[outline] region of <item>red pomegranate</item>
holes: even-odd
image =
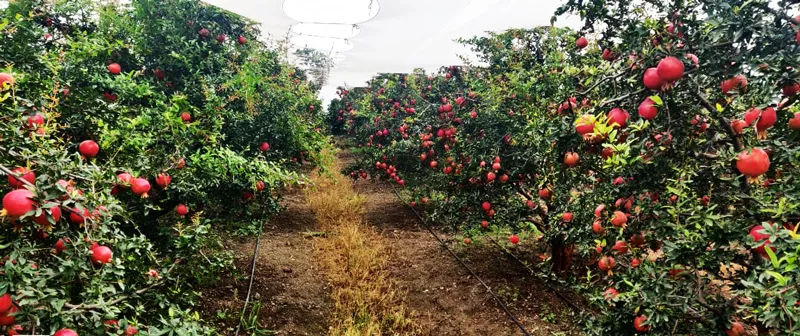
[[[112,103],[116,101],[118,99],[117,95],[111,92],[106,91],[105,93],[104,91],[104,98],[108,101]]]
[[[603,271],[608,271],[614,268],[616,262],[613,257],[611,257],[603,256],[603,257],[599,259],[598,264],[599,269]]]
[[[26,123],[30,129],[36,129],[43,125],[44,123],[44,119],[42,115],[38,113],[35,114],[27,117],[26,119]]]
[[[73,331],[75,330],[68,329],[64,328],[66,329],[61,329],[57,331],[52,335],[54,336],[78,336],[77,332]]]
[[[796,95],[800,89],[800,84],[796,83],[791,83],[785,84],[782,88],[782,92],[785,96],[790,97]]]
[[[91,254],[90,258],[92,263],[100,265],[109,263],[111,262],[113,253],[112,253],[111,249],[105,246],[97,246],[91,249]]]
[[[552,192],[547,188],[543,188],[539,190],[538,194],[540,198],[545,199],[550,199],[551,195],[552,197]]]
[[[638,113],[643,119],[650,120],[654,119],[658,113],[658,109],[656,108],[656,104],[649,96],[638,106]]]
[[[743,75],[740,74],[732,78],[722,81],[721,86],[721,90],[723,94],[728,95],[732,91],[738,88],[745,91],[748,84],[747,78]]]
[[[730,123],[731,128],[734,132],[736,134],[742,134],[745,127],[747,127],[747,123],[743,120],[732,120]]]
[[[764,241],[762,244],[752,249],[754,252],[758,253],[763,256],[767,256],[766,248],[769,247],[773,252],[774,250],[769,242],[770,235],[762,231],[764,227],[760,225],[756,225],[750,230],[749,234],[754,240],[756,242]]]
[[[615,57],[615,56],[611,50],[607,48],[603,50],[602,57],[602,58],[607,61],[613,61]]]
[[[627,222],[627,216],[624,212],[620,211],[615,211],[613,214],[611,221],[612,221],[612,225],[616,227],[624,227]]]
[[[488,221],[484,220],[480,222],[482,223],[480,224],[482,228],[488,228]]]
[[[630,264],[632,268],[636,268],[640,266],[641,265],[641,261],[637,258],[633,258],[630,263]]]
[[[154,70],[154,77],[158,80],[163,80],[165,77],[165,72],[162,70],[158,68],[157,68],[155,69]]]
[[[190,114],[187,112],[182,112],[180,116],[182,120],[186,123],[192,122],[191,121],[191,114]]]
[[[220,34],[215,37],[215,38],[219,43],[223,43],[227,40],[227,36],[224,34]]]
[[[12,315],[15,313],[19,310],[16,305],[12,305],[5,314],[0,314],[0,326],[10,326],[15,324],[16,322],[16,318]]]
[[[515,245],[519,243],[519,237],[517,235],[513,234],[511,236],[510,234],[509,240],[511,243]]]
[[[588,114],[584,114],[577,120],[575,124],[577,133],[583,135],[594,132],[595,119],[594,115]]]
[[[676,81],[682,77],[685,69],[683,63],[675,57],[671,56],[663,58],[657,65],[657,73],[659,77],[668,82],[672,82]]]
[[[789,128],[795,130],[800,130],[800,112],[798,112],[794,114],[793,118],[789,120],[788,125]]]
[[[84,223],[87,218],[90,219],[93,217],[91,213],[88,209],[84,208],[83,211],[80,210],[76,207],[70,211],[69,219],[71,223],[79,225],[85,224]]]
[[[241,36],[238,36],[237,41],[240,45],[243,45],[247,43],[247,39],[243,36],[239,35]]]
[[[573,167],[577,165],[579,162],[579,156],[577,153],[573,152],[569,151],[571,152],[566,153],[564,159],[564,164],[569,167]]]
[[[488,201],[484,201],[481,206],[484,211],[488,211],[491,210],[491,205]]]
[[[499,162],[495,162],[494,164],[493,162],[492,169],[495,171],[497,171],[501,169],[501,164]]]
[[[79,150],[80,154],[88,158],[90,158],[95,157],[98,153],[100,148],[99,147],[97,143],[91,140],[85,140],[79,144]]]
[[[265,142],[264,142],[260,145],[259,150],[263,152],[270,150],[270,146],[269,143]]]
[[[665,83],[663,79],[659,76],[657,68],[649,68],[645,70],[643,77],[643,83],[645,87],[651,90],[661,90]]]
[[[588,40],[584,37],[580,36],[576,41],[576,46],[580,49],[582,49],[588,46]]]
[[[187,206],[183,204],[178,204],[180,205],[176,206],[176,213],[181,216],[186,216],[184,215],[188,214],[189,210]]]
[[[143,178],[135,178],[131,184],[131,189],[134,194],[143,198],[147,198],[147,193],[150,189],[150,184],[148,180]]]
[[[256,187],[258,191],[261,191],[265,189],[265,183],[263,181],[259,181],[256,183]],[[385,167],[385,164],[384,165]]]
[[[762,111],[761,115],[756,124],[756,129],[758,133],[760,138],[766,138],[766,130],[772,127],[776,123],[777,119],[777,114],[774,108],[770,106],[766,108]]]
[[[9,293],[6,293],[1,296],[0,297],[0,314],[4,314],[5,313],[12,307],[13,301]]]
[[[133,178],[133,176],[126,172],[124,172],[117,175],[118,184],[117,185],[121,187],[126,188],[130,186],[132,182]]]
[[[762,148],[754,148],[750,151],[742,151],[737,157],[736,166],[740,173],[752,178],[757,177],[767,172],[770,166],[770,162],[768,154]]]
[[[184,169],[186,165],[185,159],[181,158],[175,163],[175,168],[179,170]]]
[[[34,194],[30,191],[26,189],[16,189],[5,195],[3,199],[3,209],[8,216],[13,217],[20,217],[31,211],[35,210]]]
[[[60,239],[56,242],[55,247],[56,253],[58,254],[66,250],[65,242],[64,239]]]
[[[15,173],[25,181],[29,182],[34,185],[36,177],[34,172],[29,169],[25,167],[18,167],[11,171]],[[8,178],[9,185],[15,189],[25,188],[25,184],[13,176],[9,175]]]
[[[615,127],[624,128],[626,127],[629,116],[628,112],[620,108],[613,108],[608,114],[608,124],[611,125],[617,124]]]
[[[761,115],[763,111],[757,108],[752,108],[745,112],[744,116],[744,120],[747,125],[748,126],[752,125]]]
[[[566,212],[562,214],[562,221],[566,222],[570,222],[572,221],[574,216],[573,215],[571,212]]]
[[[592,225],[592,229],[595,234],[601,235],[605,233],[604,227],[603,226],[602,221],[598,220],[595,220]]]
[[[112,63],[107,66],[108,72],[114,75],[119,75],[121,72],[121,67],[120,65],[116,63]]]
[[[605,209],[605,205],[603,204],[601,204],[597,206],[594,212],[595,217],[600,218],[602,214]]]
[[[50,221],[49,223],[49,218],[53,218],[53,223],[57,223],[61,217],[61,208],[57,205],[49,208],[49,216],[47,210],[43,209],[41,214],[33,219],[36,223],[42,226],[47,227],[51,226]]]
[[[687,53],[686,56],[686,58],[690,59],[696,68],[699,67],[699,59],[696,55],[691,53]]]
[[[15,81],[13,75],[6,73],[4,73],[0,72],[0,91],[4,90],[7,84],[9,87],[14,85]]]
[[[740,322],[732,322],[730,328],[726,330],[726,335],[729,336],[745,336],[746,334],[745,330],[743,326]]]
[[[625,254],[628,250],[627,244],[623,241],[616,241],[612,248],[612,250],[613,250],[620,254]]]
[[[156,178],[156,182],[159,187],[164,188],[168,186],[171,182],[171,176],[165,173],[160,173],[162,174],[158,174]]]
[[[619,292],[615,289],[612,287],[604,291],[603,295],[606,300],[611,300],[618,296]]]
[[[651,326],[646,324],[648,317],[644,315],[640,315],[642,316],[637,316],[634,320],[634,329],[638,332],[646,333],[650,331],[651,330]]]

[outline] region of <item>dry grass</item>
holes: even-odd
[[[318,261],[320,260],[332,285],[332,298],[335,304],[335,312],[329,334],[338,336],[363,335],[409,335],[420,334],[410,317],[411,315],[403,305],[393,282],[389,277],[386,269],[387,257],[386,249],[382,237],[364,223],[363,216],[363,198],[354,192],[349,181],[338,172],[340,167],[335,159],[329,163],[329,174],[314,177],[316,187],[307,191],[307,201],[319,224],[320,229],[328,233],[327,238],[319,238],[315,241]]]

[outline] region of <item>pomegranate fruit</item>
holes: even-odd
[[[239,35],[241,36],[238,36],[237,41],[240,45],[243,45],[247,43],[247,39],[243,36]]]
[[[147,198],[147,193],[150,189],[150,184],[148,180],[143,178],[135,178],[131,184],[131,189],[134,194],[143,198]]]
[[[640,266],[641,265],[641,261],[637,258],[633,258],[630,263],[630,265],[632,268],[636,268]]]
[[[54,336],[78,336],[77,332],[73,331],[75,330],[68,329],[64,328],[66,329],[61,329],[57,331],[52,335]]]
[[[736,166],[740,173],[751,178],[757,177],[767,172],[770,166],[770,162],[768,154],[762,148],[754,148],[751,150],[741,152],[737,157]]]
[[[33,219],[36,223],[44,227],[50,227],[51,225],[49,218],[53,218],[53,223],[57,223],[61,218],[61,208],[57,206],[53,206],[49,208],[49,217],[47,210],[43,209],[41,214]]]
[[[35,201],[33,200],[34,194],[30,191],[26,189],[18,189],[10,192],[3,197],[3,209],[8,216],[13,217],[20,217],[31,211],[35,210]]]
[[[27,117],[26,119],[26,123],[30,129],[36,129],[43,125],[44,123],[44,119],[42,115],[38,113],[35,114]]]
[[[649,68],[645,70],[643,77],[643,83],[645,87],[651,90],[661,90],[665,83],[663,79],[659,76],[657,68]]]
[[[190,114],[187,112],[182,112],[180,116],[182,120],[186,123],[192,122],[191,121],[191,114]]]
[[[540,189],[538,193],[539,197],[543,199],[550,199],[550,198],[552,195],[551,191],[549,189],[545,188],[541,189]]]
[[[121,187],[126,188],[130,186],[134,177],[131,174],[124,172],[117,175],[118,184],[117,185]]]
[[[566,212],[562,214],[562,221],[566,222],[570,222],[572,221],[574,216],[573,215],[571,212]]]
[[[34,172],[29,169],[25,167],[18,167],[14,169],[13,168],[12,172],[17,174],[23,180],[34,185],[36,176]],[[20,189],[25,187],[25,184],[14,176],[8,175],[8,181],[10,186],[15,189]]]
[[[657,75],[663,80],[668,82],[672,82],[676,81],[682,77],[684,73],[685,68],[683,63],[675,57],[670,56],[664,58],[658,63],[657,68]]]
[[[732,322],[730,327],[726,331],[726,335],[729,336],[745,336],[746,334],[745,330],[743,326],[740,322]]]
[[[56,254],[58,254],[66,250],[66,247],[64,239],[59,239],[55,244],[54,246],[56,251]]]
[[[592,229],[595,234],[601,235],[605,233],[604,227],[603,226],[602,221],[598,220],[595,220],[592,225]]]
[[[481,206],[484,211],[488,211],[491,210],[491,204],[488,202],[483,202]]]
[[[519,243],[519,239],[520,240],[518,236],[514,234],[512,234],[511,236],[510,234],[509,240],[511,243],[515,245]]]
[[[265,142],[262,142],[259,148],[260,151],[264,152],[269,150],[270,148],[270,147],[269,143]]]
[[[164,173],[160,173],[162,174],[158,174],[156,178],[156,182],[159,187],[164,188],[168,186],[171,182],[171,176],[168,175]]]
[[[265,188],[266,187],[264,182],[262,181],[258,181],[256,184],[256,189],[259,191],[263,191]],[[385,167],[385,164],[384,165]]]
[[[743,120],[732,120],[730,123],[731,128],[734,132],[736,134],[742,134],[745,127],[747,127],[747,123]]]
[[[800,130],[800,112],[798,112],[794,114],[793,118],[790,119],[788,123],[788,127],[791,129],[796,130]]]
[[[15,313],[19,310],[15,305],[12,305],[4,314],[0,314],[0,326],[10,326],[15,324],[16,322],[16,318],[12,315]]]
[[[617,125],[614,127],[625,128],[627,124],[627,120],[629,117],[629,113],[621,108],[613,108],[608,114],[608,125]]]
[[[756,242],[765,241],[753,249],[753,251],[765,257],[769,256],[768,255],[765,248],[769,248],[774,251],[769,242],[770,235],[761,231],[765,228],[760,225],[756,225],[750,230],[749,234]]]
[[[611,221],[613,226],[618,227],[624,227],[627,222],[627,216],[624,212],[620,211],[615,211],[613,214]]]
[[[575,124],[577,133],[581,135],[585,135],[594,131],[595,119],[594,115],[588,114],[584,114],[577,120]]]
[[[6,73],[4,73],[0,72],[0,91],[4,90],[8,84],[9,87],[14,85],[15,81],[13,75]]]
[[[777,116],[776,112],[774,108],[770,106],[766,108],[762,111],[761,115],[756,124],[756,128],[758,135],[760,139],[766,139],[766,130],[770,128],[775,124],[777,120]]]
[[[111,249],[105,246],[97,246],[91,249],[91,254],[90,258],[92,263],[100,265],[106,264],[111,262],[113,253],[112,253]]]
[[[644,315],[640,315],[635,318],[633,323],[635,331],[645,333],[650,331],[651,327],[650,325],[646,325],[646,323],[648,319],[648,317]]]
[[[81,142],[79,146],[79,153],[84,156],[88,158],[92,158],[96,156],[97,155],[99,151],[99,147],[97,143],[92,140],[86,140],[82,142]]]
[[[73,208],[69,215],[69,219],[71,223],[75,224],[80,225],[84,224],[86,219],[88,218],[92,218],[92,214],[91,213],[88,209],[84,208],[83,211],[82,211],[76,207],[77,208]]]
[[[580,36],[576,41],[576,46],[580,49],[582,49],[588,46],[588,40],[584,37]]]
[[[569,152],[565,154],[564,160],[564,164],[569,167],[573,167],[577,165],[579,162],[579,155],[573,152]]]
[[[625,254],[628,250],[627,244],[623,241],[616,241],[612,248],[613,251],[615,251],[620,254]]]
[[[12,307],[13,301],[9,293],[6,293],[1,296],[0,297],[0,314],[6,313]]]
[[[603,256],[603,257],[599,259],[598,264],[599,269],[603,271],[608,271],[614,268],[616,262],[613,257],[611,257]]]
[[[107,66],[107,70],[110,71],[108,72],[114,75],[119,75],[121,72],[121,67],[120,65],[116,63],[112,63]]]
[[[800,84],[796,83],[791,83],[785,84],[782,88],[782,92],[784,96],[790,97],[796,95],[800,89]]]
[[[177,214],[181,216],[186,216],[184,215],[188,214],[189,210],[187,206],[183,204],[179,204],[176,208],[175,210]]]
[[[606,300],[611,300],[618,296],[619,292],[615,289],[612,287],[613,288],[609,288],[605,291],[604,291],[603,295]]]
[[[655,118],[658,113],[658,109],[656,108],[656,104],[649,96],[638,106],[638,113],[640,117],[647,120],[651,120]]]
[[[601,204],[597,206],[594,212],[595,217],[599,218],[600,216],[601,218],[602,213],[605,209],[605,205],[603,204]]]

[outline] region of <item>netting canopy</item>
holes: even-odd
[[[291,49],[311,48],[326,54],[334,61],[329,76],[319,95],[326,102],[335,96],[335,87],[345,84],[359,86],[377,73],[394,72],[410,72],[416,68],[435,70],[441,66],[461,64],[460,55],[468,55],[468,50],[454,40],[458,38],[481,35],[488,31],[500,31],[509,28],[520,28],[547,25],[561,1],[549,0],[288,0],[207,0],[208,3],[242,15],[262,24],[262,31],[273,39],[288,39]],[[576,16],[557,21],[555,25],[576,27],[581,24]]]

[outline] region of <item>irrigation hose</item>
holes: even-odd
[[[256,243],[253,254],[251,266],[250,278],[245,302],[240,315],[239,321],[235,330],[235,336],[238,336],[240,328],[242,324],[247,308],[251,294],[252,287],[254,279],[254,274],[256,263],[257,255],[260,244],[260,239],[263,232],[263,220],[259,226],[259,232],[257,238]]]
[[[395,194],[400,201],[411,209],[417,217],[429,232],[439,243],[443,247],[458,261],[460,265],[470,273],[472,277],[476,279],[487,291],[491,295],[501,308],[520,330],[525,336],[530,336],[530,334],[518,320],[514,314],[510,311],[502,299],[497,296],[493,291],[467,264],[450,249],[447,245],[433,230],[428,224],[426,220],[417,212],[415,208],[410,206],[409,203],[403,200],[396,188],[392,185],[390,185]]]

